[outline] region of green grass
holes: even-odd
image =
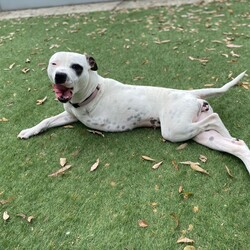
[[[97,59],[100,74],[126,83],[162,86],[181,89],[200,88],[209,83],[219,86],[228,81],[230,72],[234,76],[245,70],[249,70],[250,59],[249,20],[249,4],[247,0],[220,3],[116,12],[103,12],[80,15],[30,18],[0,22],[0,69],[1,95],[0,118],[6,117],[9,122],[0,122],[1,129],[0,200],[11,199],[8,203],[0,205],[0,249],[181,249],[185,246],[175,242],[182,236],[193,239],[196,249],[245,250],[250,249],[249,234],[249,176],[242,162],[232,156],[211,150],[190,141],[184,150],[176,151],[178,145],[162,141],[160,130],[142,129],[121,133],[105,133],[105,137],[90,134],[82,124],[76,123],[73,129],[55,128],[28,140],[19,140],[15,137],[23,129],[34,125],[39,121],[62,111],[62,105],[54,101],[54,94],[46,74],[45,68],[49,58],[56,51],[66,51],[87,52]],[[222,97],[210,101],[233,135],[242,138],[250,145],[249,129],[250,92],[238,86]],[[206,155],[209,160],[201,165],[210,173],[210,177],[195,172],[188,167],[179,164],[179,171],[174,168],[172,161],[198,161],[200,154]],[[59,168],[59,160],[64,156],[73,167],[62,176],[47,177]],[[143,154],[165,162],[158,170],[152,170],[152,163],[141,160]],[[193,195],[186,200],[177,192],[180,185]],[[21,213],[36,217],[29,223],[16,215]],[[206,65],[190,60],[189,56],[208,59]],[[88,171],[98,157],[101,164],[95,172]],[[233,44],[243,45],[239,48],[226,48],[225,38]],[[48,100],[41,106],[36,106],[36,100],[47,96]],[[143,229],[138,226],[139,219],[145,220],[149,226]],[[7,222],[1,218],[5,210],[11,215]],[[229,178],[225,169],[226,164],[235,178]],[[171,40],[167,43],[155,44],[156,40]],[[23,68],[31,69],[27,74],[22,73]],[[232,58],[231,51],[241,56]],[[197,213],[192,212],[196,205],[199,209]],[[249,83],[249,75],[243,80]],[[14,63],[13,69],[8,68]],[[193,230],[188,230],[190,224]],[[212,42],[216,40],[223,43]]]

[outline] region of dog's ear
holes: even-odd
[[[86,55],[86,58],[91,68],[91,70],[96,71],[98,70],[98,67],[94,58],[90,56]]]

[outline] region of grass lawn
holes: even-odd
[[[1,158],[0,171],[0,249],[128,249],[183,249],[188,243],[176,243],[182,237],[193,240],[195,249],[245,250],[250,249],[249,233],[250,229],[250,213],[249,176],[242,162],[233,156],[208,149],[191,141],[183,150],[175,150],[180,144],[163,142],[159,129],[142,128],[122,133],[104,133],[105,137],[88,132],[84,125],[77,123],[71,128],[56,128],[27,140],[19,140],[16,136],[23,129],[34,125],[44,118],[60,113],[63,109],[61,104],[56,102],[46,71],[47,62],[52,54],[57,51],[87,52],[96,58],[99,68],[99,74],[127,83],[143,85],[154,85],[181,89],[200,88],[207,84],[221,85],[244,70],[249,70],[250,60],[250,38],[249,27],[250,17],[248,0],[207,4],[115,12],[106,12],[0,21],[0,94],[1,98],[0,113],[1,140],[0,147]],[[249,119],[250,93],[248,89],[250,77],[246,75],[243,86],[236,87],[221,97],[209,100],[214,109],[218,112],[233,136],[243,139],[250,145],[250,126]],[[200,165],[209,172],[209,176],[197,172],[178,162],[187,161],[200,162],[199,155],[207,156],[207,162]],[[59,158],[65,158],[72,167],[62,175],[55,177],[47,176],[60,168]],[[152,169],[154,162],[142,160],[142,154],[164,162],[157,170]],[[90,172],[90,168],[99,157],[100,163],[96,171]],[[47,100],[41,105],[37,105],[36,101],[47,96]],[[233,178],[228,175],[225,165],[231,172]]]

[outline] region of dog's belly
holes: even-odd
[[[156,116],[149,116],[143,112],[134,113],[130,113],[126,112],[127,113],[121,113],[116,115],[102,116],[92,116],[88,115],[80,117],[79,118],[80,121],[85,125],[90,128],[108,132],[120,132],[124,131],[131,130],[138,127],[154,127],[152,128],[160,127],[160,122],[158,117]]]

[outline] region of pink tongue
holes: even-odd
[[[62,102],[66,102],[70,100],[72,96],[72,89],[66,87],[60,84],[54,84],[53,87],[55,93],[57,98],[58,98],[58,100]]]

